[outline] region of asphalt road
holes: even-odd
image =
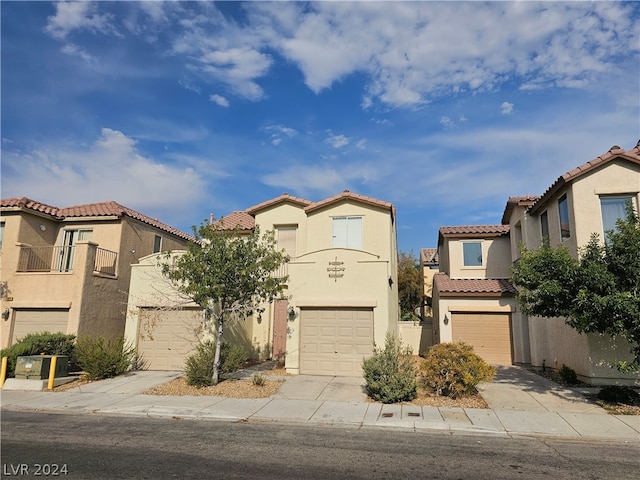
[[[2,478],[44,476],[74,479],[242,479],[398,479],[602,479],[637,479],[640,466],[638,443],[582,442],[554,439],[477,436],[389,429],[361,429],[334,427],[315,427],[275,424],[236,423],[172,419],[31,413],[8,411],[1,416]]]

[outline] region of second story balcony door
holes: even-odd
[[[68,272],[73,271],[74,258],[75,254],[75,246],[78,241],[85,240],[92,240],[92,230],[88,229],[71,229],[63,231],[63,237],[62,248],[60,249],[59,256],[58,270],[62,272]]]

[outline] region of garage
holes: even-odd
[[[201,309],[190,309],[174,310],[143,308],[140,312],[140,321],[138,333],[138,351],[149,370],[167,370],[171,371],[184,369],[185,359],[195,351],[198,340],[196,333],[202,321],[203,314]]]
[[[52,333],[62,332],[66,334],[67,332],[69,309],[16,309],[14,312],[14,321],[12,337],[12,345],[30,333],[40,333],[46,331]]]
[[[301,309],[300,366],[300,374],[343,376],[362,376],[362,359],[372,354],[373,340],[373,310],[369,308],[343,308],[339,309],[323,308],[316,309]]]
[[[453,341],[462,341],[473,346],[475,352],[491,365],[512,365],[511,318],[510,313],[453,313],[451,318]]]

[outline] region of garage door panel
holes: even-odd
[[[301,349],[300,370],[301,374],[335,375],[348,376],[361,375],[361,365],[363,358],[370,356],[372,352],[373,338],[373,311],[369,309],[303,309],[301,315]]]
[[[141,323],[138,341],[138,349],[147,365],[149,370],[183,370],[186,358],[195,352],[198,341],[196,331],[201,323],[202,315],[201,310],[166,310],[145,309],[141,310]]]
[[[454,341],[463,341],[473,346],[475,352],[489,363],[497,365],[512,363],[512,356],[510,314],[494,313],[453,313],[452,318],[452,336]]]
[[[61,332],[65,334],[67,333],[69,309],[16,309],[14,313],[14,321],[12,337],[12,344],[32,333],[39,333],[47,331],[51,333],[56,333]]]

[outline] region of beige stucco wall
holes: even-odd
[[[165,245],[174,248],[179,245],[186,246],[186,241],[165,233],[131,218],[102,217],[98,218],[90,217],[68,221],[59,221],[34,213],[22,211],[5,211],[0,220],[5,223],[2,255],[1,280],[7,282],[10,300],[2,299],[1,309],[39,308],[69,308],[68,334],[114,337],[124,334],[127,296],[130,277],[130,265],[142,254],[152,252],[154,237],[156,231],[167,239]],[[93,229],[92,242],[81,241],[76,244],[73,272],[17,272],[20,245],[43,246],[59,246],[63,244],[64,229]],[[102,275],[93,272],[97,248],[118,252],[115,277]],[[9,346],[13,324],[13,312],[9,320],[0,322],[1,346]]]
[[[548,216],[550,243],[553,246],[564,244],[575,257],[578,253],[578,249],[589,241],[592,233],[598,233],[603,239],[603,229],[600,202],[600,195],[625,195],[630,194],[635,197],[635,206],[639,206],[640,178],[640,166],[627,162],[616,160],[577,179],[555,193],[542,209],[538,210],[535,215],[530,216],[516,209],[509,223],[513,224],[521,217],[529,233],[526,237],[528,249],[538,248],[541,244],[540,216],[546,209]],[[633,376],[621,374],[608,366],[615,360],[631,359],[626,343],[603,336],[592,334],[588,335],[580,334],[565,324],[563,319],[531,317],[528,320],[531,349],[531,363],[535,366],[542,366],[543,362],[550,368],[559,368],[564,364],[574,369],[582,380],[596,384],[617,383],[632,383],[638,379]],[[558,200],[563,194],[567,195],[570,219],[571,237],[563,242],[560,238]]]
[[[297,258],[288,265],[289,277],[287,295],[297,317],[287,324],[287,342],[286,367],[290,373],[299,373],[300,307],[372,307],[374,318],[374,341],[382,346],[387,330],[397,334],[397,323],[399,316],[397,285],[397,263],[396,230],[389,210],[350,200],[343,200],[306,214],[302,207],[283,202],[257,213],[255,218],[262,231],[270,230],[279,225],[298,225]],[[332,248],[332,218],[340,216],[362,216],[363,233],[363,250]],[[270,345],[273,325],[273,306],[267,306],[268,322],[263,322],[254,331],[254,337]],[[331,278],[327,270],[331,261],[343,262],[344,276],[339,278]]]
[[[460,279],[467,278],[479,279],[492,278],[509,278],[510,274],[510,269],[511,247],[509,237],[505,235],[497,238],[475,239],[461,239],[453,238],[445,239],[445,243],[448,247],[449,262],[448,266],[449,270],[440,269],[449,273],[450,278]],[[466,242],[474,242],[481,241],[482,245],[483,266],[477,267],[465,267],[463,264],[463,244]]]
[[[404,345],[410,346],[414,355],[421,355],[427,352],[429,348],[433,345],[432,340],[433,334],[431,324],[415,324],[412,322],[398,322],[398,334],[400,339]]]

